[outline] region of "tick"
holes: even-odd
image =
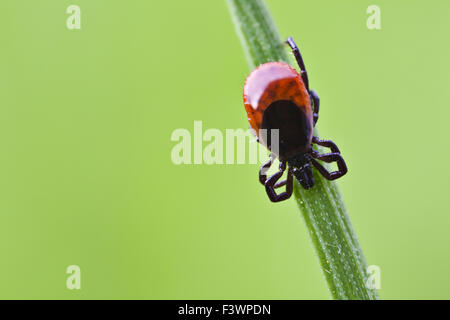
[[[283,62],[269,62],[261,65],[251,72],[245,82],[243,95],[245,108],[250,125],[260,143],[266,146],[271,152],[269,160],[261,166],[259,173],[259,180],[265,187],[269,199],[274,202],[286,200],[291,197],[293,190],[293,175],[304,189],[311,189],[314,185],[313,173],[311,163],[327,180],[334,180],[346,174],[347,168],[338,148],[335,143],[330,140],[322,140],[313,135],[313,129],[318,119],[320,101],[316,92],[309,89],[308,77],[301,54],[293,39],[289,37],[286,42],[292,50],[300,69],[300,74],[291,66]],[[268,178],[266,174],[276,157],[280,160],[279,171]],[[329,172],[318,160],[328,163],[336,162],[338,170]],[[313,149],[314,144],[329,148],[331,152],[322,154]],[[278,148],[271,140],[273,129],[278,129]],[[279,181],[286,169],[288,170],[286,180]],[[285,192],[277,193],[276,189],[285,186]]]

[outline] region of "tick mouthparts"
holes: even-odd
[[[309,189],[313,187],[314,185],[314,180],[313,178],[311,166],[309,164],[305,164],[305,165],[299,168],[294,168],[292,172],[295,177],[300,184],[301,184],[304,189]]]

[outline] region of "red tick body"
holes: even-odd
[[[289,65],[283,62],[270,62],[259,66],[248,76],[244,86],[244,103],[250,125],[260,139],[260,141],[270,148],[264,140],[259,134],[259,129],[279,129],[280,136],[278,157],[282,160],[287,160],[300,152],[305,153],[311,144],[313,124],[313,112],[311,106],[311,101],[307,90],[299,73]]]
[[[304,189],[311,189],[314,185],[313,173],[311,163],[327,180],[333,180],[342,176],[347,172],[347,168],[338,148],[331,140],[321,140],[313,135],[313,129],[318,119],[320,99],[314,91],[309,89],[309,83],[307,73],[299,50],[292,38],[288,38],[286,42],[291,48],[300,68],[300,73],[284,62],[269,62],[261,65],[251,72],[245,81],[243,96],[245,109],[247,113],[249,122],[259,141],[272,151],[270,158],[266,163],[262,165],[259,174],[259,180],[265,187],[269,199],[274,202],[286,200],[293,194],[293,175]],[[266,173],[276,157],[281,161],[279,171],[268,178]],[[312,143],[330,148],[330,153],[320,154],[312,148]],[[329,163],[336,162],[338,167],[337,171],[329,172],[318,160]],[[271,130],[278,130],[278,150],[273,142]],[[286,180],[278,182],[287,168],[288,167]],[[275,189],[286,186],[286,191],[278,194]],[[261,129],[267,130],[264,135]]]

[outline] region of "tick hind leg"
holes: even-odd
[[[310,93],[313,106],[313,122],[315,127],[316,122],[318,121],[319,115],[320,99],[318,95],[314,90],[310,90]]]
[[[298,64],[300,69],[300,73],[303,81],[307,90],[310,94],[311,98],[311,102],[314,109],[313,114],[314,126],[318,119],[320,100],[318,94],[313,90],[309,90],[309,82],[307,73],[305,65],[299,49],[291,36],[285,42],[290,46]]]
[[[333,141],[329,140],[321,140],[314,136],[312,142],[318,145],[330,148],[331,153],[321,154],[314,150],[310,151],[313,158],[312,157],[311,162],[316,168],[326,179],[330,180],[334,180],[339,178],[346,174],[348,170],[345,162],[340,153],[339,149]],[[316,160],[320,160],[329,163],[336,162],[339,170],[330,172],[321,164]]]
[[[286,43],[290,46],[298,64],[300,69],[300,74],[307,90],[308,90],[309,93],[309,82],[307,72],[299,49],[291,36],[286,41]]]
[[[282,176],[286,169],[286,162],[280,162],[280,170],[276,173],[267,179],[266,173],[272,164],[274,159],[274,155],[271,155],[269,160],[264,164],[261,167],[259,175],[259,179],[262,184],[265,185],[266,191],[269,198],[272,202],[277,202],[285,200],[291,197],[293,191],[293,187],[292,172],[290,168],[288,171],[287,179],[283,181],[278,181]],[[286,185],[286,191],[279,194],[276,193],[275,189],[281,187]]]

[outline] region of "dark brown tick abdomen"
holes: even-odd
[[[294,156],[300,152],[306,152],[310,143],[309,140],[309,135],[312,129],[310,124],[302,108],[299,108],[294,102],[287,100],[279,100],[274,102],[263,112],[262,129],[267,129],[267,141],[262,141],[268,148],[272,150],[272,143],[271,139],[272,135],[271,129],[278,129],[279,143],[279,157],[282,159],[288,159]]]

